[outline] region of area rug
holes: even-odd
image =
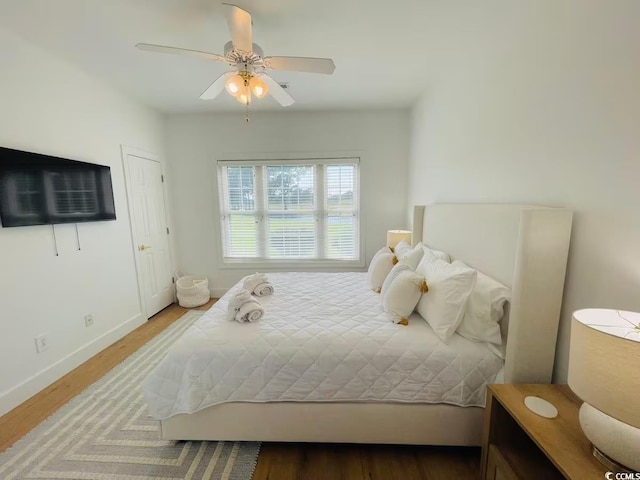
[[[198,480],[251,480],[261,444],[245,442],[176,442],[159,440],[157,423],[148,415],[141,388],[143,379],[163,357],[168,348],[190,325],[203,314],[199,311],[190,311],[155,338],[66,405],[0,456],[0,480],[40,479],[117,480],[183,479]]]

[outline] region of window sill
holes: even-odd
[[[339,260],[273,260],[245,259],[225,259],[220,263],[219,268],[224,269],[275,269],[282,270],[308,268],[312,269],[361,268],[365,267],[364,260],[347,260],[343,261]]]

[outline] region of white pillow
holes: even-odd
[[[393,267],[397,262],[397,259],[394,254],[390,252],[386,253],[382,252],[378,252],[371,261],[368,271],[368,278],[370,286],[375,292],[380,292],[383,283]]]
[[[415,269],[415,271],[422,271],[426,268],[425,266],[426,264],[435,260],[441,260],[447,262],[445,263],[450,263],[448,259],[449,258],[446,253],[434,250],[431,249],[422,245],[423,252],[423,256],[418,265]],[[446,258],[441,257],[443,256],[436,254],[443,254]]]
[[[501,329],[499,323],[504,314],[504,303],[510,299],[510,289],[486,275],[478,271],[476,284],[468,300],[463,318],[457,330],[459,334],[470,340],[477,342],[485,342],[497,345],[502,345]],[[459,261],[454,261],[452,265],[468,266]]]
[[[449,255],[445,252],[437,250],[432,249],[423,243],[422,246],[426,257],[427,253],[429,253],[433,256],[434,256],[443,260],[447,262],[447,263],[451,263],[451,259]]]
[[[403,270],[398,273],[385,291],[382,297],[383,308],[392,318],[395,323],[399,323],[404,325],[408,325],[408,318],[414,310],[422,295],[421,286],[424,281],[424,277],[410,270]]]
[[[405,263],[398,263],[394,265],[390,272],[385,279],[382,285],[380,293],[382,297],[386,294],[385,293],[391,284],[394,279],[403,271],[413,271],[410,266]]]
[[[394,247],[393,248],[393,252],[399,257],[407,252],[412,248],[410,244],[403,240],[402,240]]]
[[[416,247],[407,249],[402,249],[400,254],[396,248],[395,252],[394,252],[400,263],[404,263],[410,266],[411,269],[415,271],[423,257],[424,251],[421,245],[417,245]]]
[[[430,261],[421,262],[417,273],[425,277],[428,287],[428,291],[420,300],[417,307],[418,312],[430,325],[438,337],[446,343],[450,340],[462,320],[467,302],[476,282],[477,272],[466,266],[450,264],[440,258],[434,258]]]

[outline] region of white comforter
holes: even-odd
[[[259,298],[265,309],[264,319],[254,325],[225,321],[228,298],[240,288],[241,282],[229,291],[170,348],[166,356],[144,382],[144,394],[152,417],[163,419],[182,413],[192,413],[211,405],[227,402],[317,401],[369,401],[435,403],[446,403],[463,406],[484,406],[486,384],[494,381],[504,362],[481,344],[471,342],[456,334],[448,346],[439,340],[425,321],[417,315],[411,317],[409,326],[395,325],[383,311],[379,295],[369,289],[366,273],[280,273],[269,275],[276,292],[271,296]]]

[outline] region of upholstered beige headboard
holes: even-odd
[[[413,243],[423,242],[432,248],[448,252],[452,258],[460,260],[511,287],[512,291],[505,361],[505,383],[547,383],[551,381],[572,223],[572,213],[569,209],[521,205],[437,205],[414,206]]]

